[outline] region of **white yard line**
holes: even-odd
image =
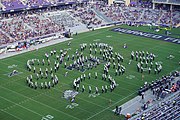
[[[125,96],[117,94],[113,92],[111,93],[121,97],[125,97]],[[128,91],[131,92],[133,92],[128,89],[123,87],[122,87],[120,88]],[[20,62],[19,63],[21,62],[14,59],[10,59],[16,62]],[[104,99],[109,100],[105,98],[106,97],[98,96]],[[138,86],[135,84],[127,83],[128,84],[133,85],[136,86],[134,85]],[[18,69],[24,70],[26,69],[19,68]],[[88,84],[89,85],[96,87],[94,85]],[[102,82],[104,81],[100,80],[98,81]],[[39,56],[37,55],[35,54],[35,56]],[[26,77],[23,78],[26,79]],[[83,83],[86,84],[88,83]],[[5,64],[4,62],[3,64]],[[100,77],[101,77],[101,76],[100,75]]]
[[[101,105],[95,104],[95,103],[82,99],[83,101],[85,101],[95,105],[101,107],[101,108],[106,108],[104,106],[100,106]],[[51,88],[60,91],[62,94],[63,92],[55,88]],[[26,79],[26,77],[22,77],[23,78]],[[69,84],[61,83],[67,85]],[[20,67],[19,69],[21,69]],[[23,71],[24,69],[22,69]],[[78,98],[81,99],[81,98]],[[102,97],[100,96],[100,97]],[[4,63],[5,64],[5,63]],[[21,77],[21,76],[20,77]],[[107,99],[106,100],[107,100]]]
[[[104,107],[89,101],[82,99],[82,100],[87,102],[93,104],[102,108],[106,108]],[[87,112],[91,113],[91,112],[79,107],[77,108]],[[51,88],[54,89],[57,91],[60,91],[62,93],[64,92],[59,90],[55,88]],[[18,84],[24,87],[27,87],[25,85],[23,86],[22,84],[16,83],[14,84]],[[19,76],[21,77],[22,80],[22,78],[26,79],[26,77]],[[62,83],[62,84],[67,85],[69,84]],[[53,97],[47,96],[49,97],[54,99]],[[23,68],[22,70],[24,70]],[[14,82],[13,80],[12,82]],[[1,84],[0,86],[2,86]],[[18,61],[17,60],[17,62],[18,62]],[[9,81],[9,83],[10,83],[10,82]],[[3,85],[4,85],[4,84],[3,83]],[[29,97],[29,99],[30,99],[30,98]],[[31,97],[31,99],[32,99],[32,98]],[[81,98],[80,97],[80,99],[81,99]],[[56,100],[57,99],[55,99],[55,100]],[[64,101],[64,103],[65,103],[65,102]]]
[[[106,108],[105,107],[92,102],[86,100],[81,98],[78,98],[84,101],[92,104],[102,108]],[[58,91],[63,92],[55,88],[52,88]]]
[[[130,92],[133,92],[128,89],[121,87],[121,88],[126,90]],[[117,94],[115,93],[111,93],[121,97],[122,95]],[[13,59],[12,59],[12,60],[16,62],[21,62]],[[98,80],[102,82],[104,81]],[[35,56],[37,56],[36,53]],[[24,70],[26,69],[21,69]],[[93,86],[92,84],[91,86]],[[20,69],[20,68],[19,67],[19,69]],[[26,77],[25,76],[25,78],[26,78]],[[95,87],[95,86],[94,85],[94,87]],[[123,95],[123,97],[124,97],[124,96]],[[104,97],[103,96],[103,98],[104,98]],[[106,100],[107,100],[107,99],[106,98]]]
[[[6,113],[10,115],[19,120],[24,120],[8,112],[1,109],[1,111]],[[2,117],[2,116],[1,115],[1,117]]]
[[[44,116],[36,112],[25,107],[12,101],[1,96],[0,97],[1,98],[9,102],[21,107],[33,113],[42,117]]]
[[[120,100],[108,107],[107,107],[99,112],[98,112],[95,114],[87,118],[87,120],[88,120],[98,115],[106,110],[107,110],[111,107],[118,103],[131,96],[137,92],[135,92],[127,96]]]
[[[23,87],[27,87],[26,86],[19,83],[17,83],[14,81],[20,80],[20,79],[16,79],[18,80],[12,81],[11,81],[7,83],[0,85],[1,86],[5,86],[3,85],[14,83],[15,82],[15,84],[17,84]],[[58,100],[56,99],[53,97],[52,97],[45,94],[51,91],[47,91],[43,93],[38,92],[38,91],[35,92],[41,93],[39,95],[42,94],[46,95],[46,96],[55,100]],[[93,113],[91,112],[86,110],[80,107],[77,108],[80,109],[89,113]],[[69,85],[67,84],[62,83],[60,84],[64,84],[59,86],[60,87],[64,85]],[[25,79],[27,78],[25,77],[19,76],[21,77],[21,79]],[[30,98],[38,97],[38,95],[35,95],[36,96],[34,96]],[[60,101],[62,102],[66,104],[68,103],[66,102]],[[62,94],[63,92],[59,90]],[[88,102],[87,100],[86,102]],[[53,87],[53,89],[54,89],[54,88]],[[92,104],[93,104],[93,103],[92,102]],[[96,105],[97,105],[97,104],[96,103]]]
[[[139,85],[128,83],[129,84],[136,86],[137,86]],[[154,48],[158,46],[160,45],[156,45],[155,47],[154,45]],[[129,89],[123,88],[121,89],[125,89],[127,90]],[[130,41],[134,41],[132,40],[127,40]],[[151,47],[150,49],[152,49]],[[19,62],[18,60],[17,62]],[[122,82],[124,82],[123,80]],[[113,94],[115,94],[114,92]],[[87,37],[87,36],[86,35],[86,37]],[[36,54],[36,56],[37,56],[37,55]],[[137,79],[137,78],[136,77],[136,79]]]
[[[131,91],[130,90],[123,87],[121,87],[121,88],[126,90],[130,92],[133,92]],[[138,86],[139,85],[128,83],[126,83],[134,86]],[[16,62],[21,62],[13,59],[12,59],[12,60]],[[114,94],[118,95],[119,97],[119,94],[113,93]],[[39,57],[38,56],[38,55],[35,54],[35,56]],[[102,82],[104,81],[99,80]],[[44,50],[43,52],[45,53]],[[24,70],[23,68],[22,70]],[[19,67],[19,69],[20,69],[20,68]],[[99,71],[100,71],[100,70],[99,69]],[[94,87],[95,87],[95,86],[94,85]]]
[[[56,111],[60,113],[62,113],[66,115],[75,119],[80,120],[80,119],[71,115],[59,110],[52,107],[48,105],[35,100],[31,98],[17,92],[10,89],[6,88],[2,86],[0,86],[2,88],[12,92],[19,95],[29,99],[35,102],[47,107]],[[17,104],[16,102],[15,104]],[[8,100],[8,99],[7,98],[7,100]],[[23,106],[22,105],[22,107],[23,107]]]
[[[105,107],[94,103],[83,99],[81,98],[78,99],[82,99],[82,100],[87,102],[93,104],[102,108],[106,108]],[[51,88],[61,92],[62,93],[64,92],[62,91],[61,91],[55,88]],[[87,111],[87,110],[84,109],[77,107],[82,110]],[[23,77],[19,76],[22,78],[26,79],[26,77]],[[69,84],[62,83],[61,84],[67,85]],[[18,84],[20,83],[15,83]],[[22,70],[24,70],[23,68]],[[4,62],[4,64],[5,64],[5,63]],[[1,84],[1,86],[2,86],[2,85]],[[24,85],[24,87],[25,87],[25,86]],[[30,98],[29,97],[29,99],[30,99]],[[88,112],[89,112],[90,111],[88,111]]]
[[[7,107],[3,109],[4,111],[7,110],[14,108],[16,106],[20,105],[29,101],[29,99],[26,99],[22,101],[13,105]],[[38,97],[51,91],[47,91],[43,93],[41,93],[30,98],[34,99],[32,98]]]
[[[112,105],[106,108],[99,112],[88,118],[89,119],[90,119],[99,114],[108,109],[115,104],[121,101],[122,100],[119,101],[118,101]],[[102,33],[107,31],[103,31],[101,32],[95,34],[97,34]],[[87,35],[86,37],[79,38],[82,39],[88,37]],[[121,100],[126,99],[128,97],[130,97],[128,96],[126,97]],[[88,36],[93,36],[94,34],[90,35]],[[131,41],[130,39],[129,41]],[[59,89],[58,91],[60,91]],[[133,92],[132,94],[134,94]],[[42,102],[41,104],[43,104]],[[151,49],[152,49],[152,48],[151,47]],[[23,70],[24,70],[24,69],[23,68]],[[24,96],[24,95],[23,94],[23,96]],[[38,102],[38,101],[37,100],[37,102]],[[49,105],[49,107],[50,107],[50,106]]]

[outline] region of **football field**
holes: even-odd
[[[68,41],[36,50],[0,60],[0,119],[3,120],[86,120],[116,120],[123,119],[123,116],[115,116],[112,111],[114,108],[137,96],[137,90],[144,85],[144,82],[150,82],[159,78],[175,70],[180,70],[179,61],[180,63],[180,48],[179,44],[172,43],[163,41],[116,32],[111,31],[112,28],[107,28],[83,33],[76,35],[74,35],[70,45],[68,45]],[[113,69],[113,63],[111,59],[111,66],[108,73],[116,82],[117,86],[111,93],[109,87],[110,84],[108,80],[102,80],[103,69],[107,61],[102,59],[102,54],[101,56],[99,47],[92,48],[92,55],[101,59],[100,64],[89,70],[86,65],[82,70],[72,69],[68,69],[64,67],[65,61],[69,67],[73,63],[72,56],[77,54],[75,52],[82,53],[89,58],[90,50],[90,44],[106,44],[113,47],[113,54],[118,53],[125,59],[119,63],[125,67],[125,73],[120,75],[115,75],[115,69]],[[146,69],[143,73],[137,72],[137,65],[138,61],[134,60],[131,60],[131,51],[143,51],[155,54],[154,64],[156,62],[162,65],[162,71],[158,74],[154,74],[154,69],[152,68],[150,75]],[[53,68],[53,74],[58,76],[59,83],[53,87],[40,89],[40,83],[52,81],[49,75],[47,79],[43,78],[36,79],[36,74],[32,73],[35,66],[37,73],[41,67],[44,72],[46,67],[47,69]],[[87,78],[81,82],[78,93],[75,98],[75,102],[72,103],[64,97],[64,91],[73,90],[73,80],[85,74]],[[56,73],[53,67],[55,62],[58,62],[55,57],[60,53],[60,49],[68,52],[64,59]],[[31,75],[33,76],[33,81],[38,83],[38,89],[30,88],[26,82],[26,78]],[[57,52],[56,54],[49,57],[51,64],[47,66],[47,61],[45,57],[45,53],[50,53],[54,48]],[[28,71],[26,66],[27,60],[36,59],[31,71]],[[150,32],[148,27],[134,27],[120,26],[127,28]],[[101,87],[107,85],[108,89],[107,93],[101,93]],[[88,46],[81,52],[80,47],[83,43]],[[14,70],[18,71],[17,75],[8,76]],[[175,28],[172,32],[179,34],[180,30]],[[99,94],[94,94],[96,86],[99,90]],[[87,86],[91,86],[92,91],[90,94]],[[82,92],[82,84],[85,88],[86,91]],[[45,59],[45,65],[42,65],[42,59]],[[40,59],[40,65],[37,64],[37,59]],[[91,78],[88,80],[88,74],[91,73]],[[95,79],[95,72],[99,73]],[[127,48],[123,48],[126,43]],[[70,59],[66,58],[69,54]],[[117,60],[114,61],[117,65]],[[161,30],[159,34],[163,33]],[[97,52],[95,55],[95,48]],[[174,37],[178,37],[176,34]],[[88,61],[89,63],[93,61]],[[68,72],[66,76],[66,72]]]

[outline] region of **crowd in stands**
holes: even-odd
[[[142,18],[142,21],[145,21],[149,23],[156,23],[156,20],[157,22],[160,16],[160,11],[158,10],[146,9],[148,10],[144,10],[144,14]]]
[[[180,18],[179,20],[180,16],[179,11],[175,11],[172,13],[169,11],[168,11],[164,13],[160,19],[160,23],[167,24],[167,25],[171,25],[171,23],[173,27],[174,26],[179,23],[180,23]]]
[[[122,8],[124,12],[124,14],[126,19],[132,21],[136,21],[140,18],[140,14],[141,15],[143,10],[141,8],[137,9],[136,9],[132,7],[133,8],[129,7],[124,7]]]
[[[76,12],[72,12],[74,11],[74,9],[66,11],[58,11],[57,9],[51,10],[45,10],[37,12],[38,11],[31,11],[27,13],[19,13],[12,15],[7,15],[5,16],[1,15],[0,26],[0,30],[3,35],[1,40],[1,44],[5,44],[9,42],[11,37],[11,42],[14,41],[21,41],[31,39],[33,38],[51,34],[54,33],[62,33],[66,31],[65,27],[71,27],[78,26],[80,21],[88,26],[93,25],[98,25],[102,22],[96,15],[92,10],[86,8],[80,7],[78,7]],[[3,34],[4,31],[7,34]],[[75,19],[75,18],[79,20],[75,20]]]
[[[140,89],[139,92],[140,95],[144,93],[146,90],[151,89],[155,98],[156,99],[152,98],[154,100],[161,100],[161,101],[148,108],[149,107],[146,107],[149,101],[148,102],[144,104],[143,109],[145,111],[142,111],[135,116],[130,119],[135,120],[154,120],[158,119],[163,120],[175,120],[180,118],[180,96],[180,91],[179,93],[180,87],[180,80],[179,73],[180,72],[176,71],[167,76],[163,76],[160,80],[152,81],[152,83],[150,84],[145,83],[143,88]],[[176,81],[175,79],[176,77]],[[175,94],[172,94],[173,93]]]
[[[14,17],[13,19],[4,21],[1,21],[0,24],[1,25],[0,28],[7,33],[13,38],[16,40],[22,39],[20,40],[22,40],[26,39],[29,35],[30,34],[30,30],[26,28],[26,26],[24,24],[23,20],[19,17]]]
[[[96,4],[98,5],[95,5],[96,10],[97,9],[101,12],[106,16],[110,18],[114,21],[126,20],[124,19],[126,19],[124,15],[123,14],[122,9],[121,11],[120,7],[116,6],[109,6],[101,4]]]
[[[29,16],[25,16],[21,15],[23,16],[18,16],[14,17],[11,19],[4,20],[0,21],[0,28],[5,32],[10,35],[10,37],[14,39],[15,41],[22,40],[26,40],[30,38],[35,38],[33,37],[41,36],[53,33],[61,32],[64,28],[53,23],[50,19],[41,17],[37,15]]]
[[[106,4],[104,4],[100,3],[102,4],[97,4],[93,5],[94,8],[98,10],[107,17],[111,19],[113,21],[124,21],[141,22],[151,23],[160,24],[168,24],[172,20],[172,25],[175,26],[180,23],[180,12],[178,11],[172,11],[172,15],[171,16],[170,11],[166,10],[156,9],[152,9],[144,5],[149,4],[150,6],[150,3],[142,4],[138,5],[134,3],[131,3],[130,6],[126,6],[120,5],[122,6],[112,5],[110,6]],[[144,6],[142,6],[143,4]],[[171,18],[172,16],[172,19]]]
[[[49,34],[54,33],[61,32],[65,29],[61,26],[56,25],[53,21],[52,21],[48,18],[44,18],[43,16],[39,16],[35,15],[37,16],[25,16],[23,19],[25,23],[33,28],[34,31],[37,32],[38,35],[40,36]]]
[[[151,84],[144,84],[144,86],[139,89],[138,94],[141,95],[141,94],[149,89],[150,89],[155,93],[153,94],[157,93],[159,93],[155,95],[157,95],[157,98],[159,98],[163,91],[164,90],[170,89],[171,92],[176,91],[180,88],[180,84],[178,82],[178,85],[177,85],[175,90],[170,88],[174,85],[172,85],[172,81],[173,81],[175,77],[179,77],[179,73],[180,72],[176,71],[175,72],[171,74],[166,76],[162,76],[162,78],[158,80],[154,81],[153,80]]]
[[[41,13],[31,12],[33,13],[25,14],[19,14],[8,16],[0,16],[2,17],[0,21],[0,29],[1,37],[0,41],[1,45],[4,44],[15,41],[21,41],[26,40],[37,37],[48,35],[54,33],[61,33],[66,30],[63,24],[57,24],[52,20],[48,17]],[[63,17],[65,16],[60,16]],[[7,34],[2,34],[5,33]],[[65,17],[64,19],[66,19]]]
[[[0,30],[2,34],[0,44],[14,41],[25,40],[40,36],[42,36],[53,33],[61,32],[65,31],[66,26],[69,27],[77,26],[79,21],[87,26],[92,26],[92,27],[100,25],[104,23],[104,19],[99,17],[98,13],[94,11],[95,9],[111,20],[113,22],[122,22],[126,21],[135,22],[142,22],[159,24],[163,24],[177,26],[180,22],[180,15],[179,11],[172,11],[172,12],[165,10],[151,9],[145,5],[151,4],[151,2],[139,3],[138,4],[132,3],[128,6],[122,5],[113,5],[109,6],[103,2],[99,2],[101,3],[89,4],[79,7],[80,6],[72,7],[67,7],[68,11],[63,13],[61,10],[55,9],[56,10],[47,9],[39,11],[33,10],[35,11],[28,11],[28,13],[19,13],[12,15],[0,16]],[[20,4],[21,3],[25,4],[24,3],[32,1],[31,4],[44,4],[47,2],[51,2],[53,1],[41,0],[21,0]],[[17,0],[13,0],[7,1],[5,0],[1,2],[11,6],[13,2],[18,2]],[[55,15],[50,13],[56,11]],[[66,0],[71,1],[73,0]]]
[[[176,120],[180,118],[180,94],[178,93],[174,93],[176,94],[165,99],[159,103],[153,106],[149,109],[148,109],[142,113],[138,115],[131,119],[136,120],[157,120],[155,119],[164,120]]]
[[[5,35],[5,34],[0,31],[0,47],[2,44],[9,43],[14,42],[10,40],[10,38]]]
[[[70,16],[68,12],[64,11],[61,11],[57,12],[50,14],[45,15],[48,17],[54,22],[59,25],[64,26],[72,27],[77,26],[79,25],[75,19],[71,16]]]
[[[81,22],[82,20],[82,23],[86,24],[88,26],[93,25],[97,25],[102,23],[102,20],[98,19],[98,18],[94,12],[89,8],[82,8],[78,7],[76,10],[72,10],[71,13],[72,15],[73,13],[73,17],[77,17]]]
[[[4,10],[9,10],[7,11],[11,10],[20,9],[32,8],[36,8],[49,5],[49,6],[51,5],[55,5],[63,3],[69,3],[82,2],[87,0],[77,0],[79,1],[75,0],[1,0],[1,2],[4,7],[3,11]]]

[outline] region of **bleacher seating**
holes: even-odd
[[[114,5],[109,6],[105,3],[97,4],[90,4],[83,6],[79,7],[72,8],[74,7],[67,7],[69,11],[63,11],[55,9],[53,10],[46,9],[41,11],[29,11],[28,14],[20,13],[10,16],[6,16],[1,15],[0,26],[0,30],[3,31],[1,34],[7,33],[7,35],[2,35],[1,39],[1,44],[4,43],[15,41],[24,40],[30,39],[36,37],[64,31],[67,26],[69,28],[83,24],[89,27],[95,27],[100,26],[105,23],[103,19],[102,15],[108,19],[107,23],[116,22],[135,22],[148,23],[163,24],[170,25],[177,26],[180,22],[180,11],[173,11],[171,14],[168,10],[149,9],[144,6],[150,3],[148,2],[143,4],[139,7],[135,5],[133,7],[129,6],[128,7],[124,6],[120,6]],[[22,8],[27,6],[29,7],[55,3],[58,2],[72,2],[76,0],[12,0],[8,1],[4,0],[2,2],[7,8],[5,9],[12,9],[20,7]],[[11,41],[10,38],[14,38]]]
[[[35,37],[42,36],[54,33],[62,32],[65,28],[56,24],[48,18],[43,17],[43,15],[34,14],[32,15],[25,15],[15,16],[11,18],[7,19],[0,20],[0,29],[10,36],[10,37],[14,39],[14,41],[20,41],[30,39]],[[7,43],[8,41],[13,42],[9,40],[7,36],[6,38],[4,34],[1,42],[2,43]],[[6,39],[8,40],[5,40]]]
[[[13,42],[13,40],[9,40],[11,39],[3,33],[2,32],[1,30],[0,32],[0,46],[4,44]]]
[[[121,11],[120,7],[113,6],[103,5],[99,5],[101,4],[95,6],[95,8],[99,10],[101,12],[107,17],[108,17],[113,21],[117,21],[126,20],[125,16],[123,14],[122,9]]]
[[[172,17],[172,25],[175,26],[180,23],[180,12],[178,11],[173,11],[172,15],[171,16],[169,13],[168,15],[168,11],[164,10],[152,9],[140,7],[133,7],[115,6],[113,5],[111,6],[99,4],[97,4],[93,6],[93,7],[98,10],[107,17],[111,19],[113,21],[119,21],[123,22],[124,21],[141,22],[150,23],[161,24],[165,24],[170,25],[169,19]]]
[[[180,117],[180,93],[178,90],[176,93],[168,97],[159,103],[155,105],[141,113],[131,118],[131,120],[158,120],[156,119],[163,120],[178,120]]]
[[[137,9],[133,7],[124,7],[122,8],[126,19],[129,21],[138,21],[139,18],[143,11],[144,10],[140,8],[138,9]]]
[[[76,10],[72,10],[71,13],[73,16],[74,17],[81,21],[82,21],[82,23],[87,25],[88,26],[94,25],[98,25],[102,23],[102,19],[101,21],[92,10],[88,8],[80,8],[80,7]]]
[[[180,16],[179,11],[174,11],[171,16],[171,12],[167,11],[169,12],[164,12],[162,15],[161,20],[160,18],[160,23],[164,24],[171,25],[171,21],[172,23],[172,25],[175,26],[179,23],[180,23],[180,18],[179,20]]]
[[[145,9],[144,14],[142,20],[149,23],[157,23],[158,20],[160,16],[161,15],[159,10]]]
[[[75,21],[75,19],[71,16],[70,16],[69,12],[63,11],[59,11],[55,12],[52,12],[45,15],[50,18],[53,22],[61,26],[73,27],[79,25],[77,21]]]
[[[33,8],[37,8],[41,7],[45,5],[45,6],[50,5],[48,6],[60,3],[75,3],[78,1],[74,0],[3,0],[1,1],[4,6],[5,6],[5,10],[9,10],[7,11],[12,10],[20,9]]]

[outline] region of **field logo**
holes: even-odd
[[[129,34],[133,35],[138,36],[149,38],[156,39],[157,40],[161,40],[174,43],[179,44],[180,44],[180,39],[173,37],[162,35],[152,33],[144,32],[136,30],[133,30],[125,28],[113,28],[112,31],[117,32],[126,33],[124,34]]]
[[[9,66],[8,65],[8,69],[11,69],[16,67],[18,66],[14,64]]]
[[[21,74],[23,72],[18,72],[17,70],[13,70],[12,72],[5,74],[3,74],[9,77],[11,77]]]
[[[64,98],[68,100],[74,97],[78,94],[78,92],[73,90],[66,90],[65,92],[64,90],[63,97]]]

